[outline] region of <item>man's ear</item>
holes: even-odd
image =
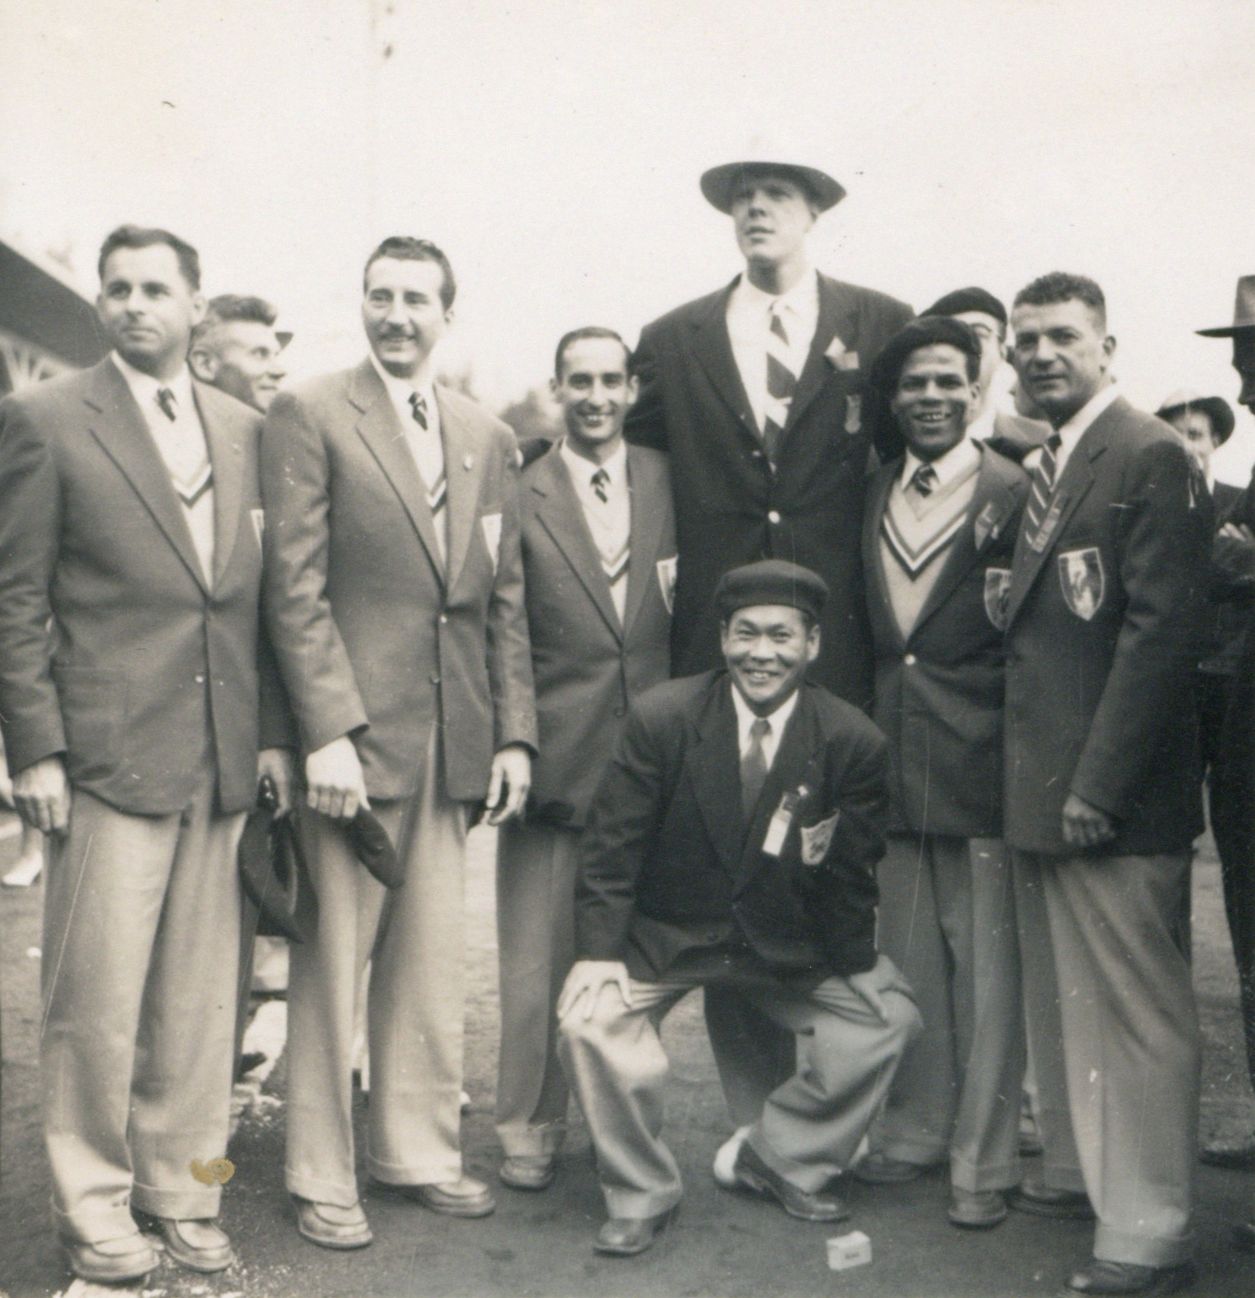
[[[806,654],[808,663],[814,663],[819,655],[821,635],[819,624],[815,623],[811,626],[807,634]]]
[[[218,358],[214,353],[202,347],[197,347],[192,349],[188,356],[188,364],[194,376],[203,382],[212,383],[216,378],[218,367]]]

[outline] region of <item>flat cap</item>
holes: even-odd
[[[1200,410],[1209,416],[1217,439],[1217,445],[1223,445],[1235,430],[1235,414],[1228,402],[1220,396],[1206,394],[1183,388],[1170,394],[1163,401],[1155,413],[1158,418],[1166,420],[1183,411]]]
[[[739,609],[754,606],[778,606],[793,607],[817,620],[829,593],[826,583],[810,569],[786,561],[773,559],[760,561],[733,569],[724,574],[716,588],[714,598],[720,617],[725,620]]]
[[[925,311],[920,312],[920,316],[953,316],[967,312],[979,312],[995,318],[1005,327],[1008,322],[1008,315],[1002,302],[985,289],[975,286],[969,286],[945,294]]]

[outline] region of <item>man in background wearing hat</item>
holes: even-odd
[[[1239,978],[1249,1077],[1255,1088],[1255,614],[1248,603],[1211,781],[1212,818],[1221,864],[1227,914]],[[1254,586],[1255,474],[1248,486],[1230,507],[1217,534],[1213,561],[1221,565],[1237,591]],[[1232,362],[1241,382],[1238,402],[1255,413],[1255,274],[1238,280],[1233,324],[1197,331],[1204,336],[1232,339]],[[1220,1166],[1255,1171],[1255,1141],[1254,1137],[1234,1145],[1216,1144],[1203,1149],[1202,1160]],[[1255,1221],[1238,1228],[1238,1242],[1255,1252]]]
[[[1049,426],[1040,421],[998,409],[994,396],[994,379],[1007,358],[1006,340],[1008,323],[1006,309],[1000,300],[983,288],[973,286],[946,293],[920,315],[956,318],[971,327],[980,342],[981,350],[977,397],[970,413],[967,434],[970,439],[986,443],[1002,455],[1020,464],[1029,452],[1041,445],[1049,433]]]
[[[884,347],[870,378],[871,391],[888,406],[907,447],[903,458],[881,468],[871,483],[863,535],[863,556],[876,658],[875,720],[889,740],[891,806],[887,853],[879,868],[879,944],[916,988],[925,1030],[907,1052],[871,1140],[872,1152],[854,1172],[859,1180],[888,1184],[912,1181],[933,1165],[949,1161],[952,1224],[971,1229],[994,1227],[1006,1217],[1005,1192],[1019,1182],[1018,1130],[1025,1047],[1011,870],[1001,838],[1005,597],[1027,478],[1021,467],[966,434],[970,408],[978,404],[984,340],[962,321],[933,314],[909,324]]]
[[[733,1173],[740,1187],[774,1198],[789,1214],[807,1221],[840,1221],[848,1212],[827,1186],[851,1160],[919,1020],[908,988],[891,961],[875,952],[876,863],[883,851],[882,823],[886,813],[885,740],[864,715],[803,678],[820,651],[824,582],[805,568],[774,559],[734,569],[723,577],[715,594],[725,669],[667,682],[644,693],[631,708],[611,765],[597,791],[579,853],[576,928],[577,958],[559,999],[560,1056],[587,1118],[609,1216],[594,1245],[598,1252],[626,1255],[647,1249],[682,1196],[679,1169],[660,1137],[667,1062],[657,1034],[660,1018],[693,987],[734,987],[777,1025],[797,1034],[798,1070],[768,1096],[737,1155]]]

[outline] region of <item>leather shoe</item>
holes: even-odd
[[[906,1184],[914,1181],[920,1177],[928,1170],[927,1166],[905,1160],[897,1159],[874,1151],[858,1163],[852,1171],[852,1175],[859,1181],[869,1184]]]
[[[1200,1161],[1207,1165],[1231,1170],[1248,1171],[1255,1171],[1255,1138],[1238,1144],[1222,1143],[1213,1143],[1203,1147],[1199,1155]]]
[[[1067,1289],[1073,1292],[1107,1295],[1165,1295],[1177,1292],[1194,1278],[1194,1266],[1189,1263],[1164,1267],[1155,1267],[1094,1259],[1086,1266],[1073,1273],[1067,1284]]]
[[[159,1218],[158,1223],[161,1237],[170,1258],[185,1269],[207,1274],[224,1270],[233,1264],[235,1257],[228,1237],[213,1220]]]
[[[302,1237],[319,1246],[339,1250],[350,1250],[367,1247],[374,1237],[360,1203],[348,1207],[313,1201],[293,1196],[293,1202],[296,1209],[298,1231]]]
[[[529,1191],[540,1191],[546,1189],[553,1181],[556,1173],[555,1160],[549,1156],[507,1156],[500,1166],[498,1175],[503,1184],[515,1189]]]
[[[117,1283],[142,1279],[157,1267],[159,1259],[148,1240],[138,1231],[122,1238],[93,1243],[63,1240],[72,1272],[82,1280],[95,1283]]]
[[[802,1220],[817,1222],[832,1222],[846,1219],[850,1214],[845,1204],[835,1196],[809,1192],[796,1187],[768,1166],[749,1144],[745,1142],[738,1153],[734,1167],[734,1171],[738,1184],[758,1194],[774,1198],[789,1215]]]
[[[1255,1221],[1239,1224],[1233,1228],[1231,1237],[1234,1246],[1244,1251],[1255,1253]]]
[[[1091,1221],[1095,1219],[1095,1214],[1087,1195],[1083,1192],[1055,1189],[1039,1184],[1025,1183],[1011,1189],[1006,1196],[1008,1206],[1018,1211],[1054,1219]]]
[[[476,1218],[488,1216],[496,1209],[495,1200],[489,1188],[482,1182],[464,1175],[455,1181],[392,1187],[407,1197],[415,1200],[433,1211],[447,1215],[466,1218]]]
[[[965,1229],[990,1229],[1000,1224],[1006,1219],[1008,1212],[1005,1195],[1000,1191],[971,1192],[953,1186],[947,1216],[952,1225]]]
[[[615,1256],[632,1256],[643,1252],[652,1246],[655,1238],[669,1223],[675,1210],[671,1209],[659,1214],[643,1218],[627,1218],[611,1217],[601,1227],[593,1246],[595,1252]]]

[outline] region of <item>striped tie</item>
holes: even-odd
[[[162,387],[157,390],[156,399],[159,407],[171,422],[175,421],[177,417],[177,407],[175,395],[172,390],[166,387]]]
[[[437,482],[427,493],[427,501],[434,519],[438,518],[441,512],[445,507],[447,495],[447,479],[443,470]]]
[[[1031,476],[1029,496],[1024,511],[1025,524],[1024,531],[1025,538],[1031,543],[1036,539],[1048,509],[1057,467],[1057,452],[1062,440],[1058,433],[1053,433],[1042,446],[1040,459]]]
[[[425,397],[416,392],[412,392],[409,399],[411,407],[412,417],[422,430],[428,430],[428,422]]]
[[[778,310],[778,304],[773,304],[770,314],[766,361],[766,377],[767,399],[764,412],[763,436],[764,450],[773,469],[777,460],[798,378],[792,369],[788,336]]]
[[[609,504],[607,489],[610,477],[604,467],[599,469],[590,477],[591,484],[598,499],[604,504]]]
[[[931,464],[921,464],[914,472],[909,485],[922,497],[926,497],[931,494],[937,483],[937,472]]]

